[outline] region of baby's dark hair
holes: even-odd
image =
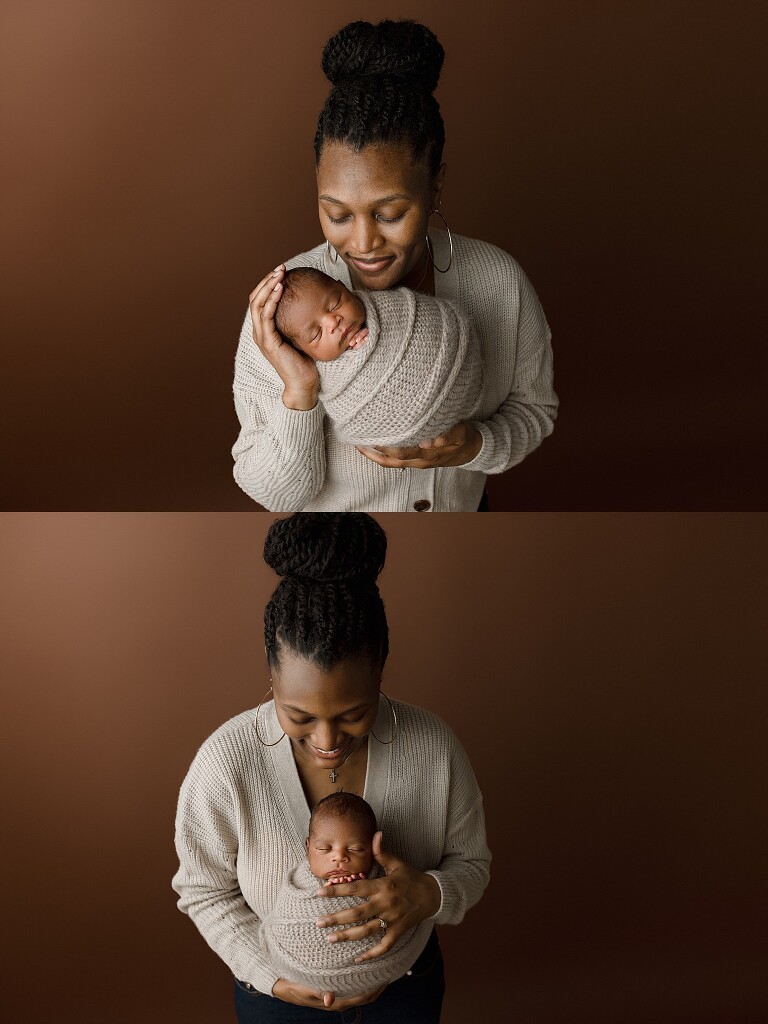
[[[264,559],[283,578],[266,607],[264,616],[266,652],[270,667],[279,668],[281,648],[285,648],[328,671],[344,659],[365,656],[374,665],[384,665],[388,652],[388,627],[383,603],[376,582],[385,562],[387,542],[383,528],[368,513],[297,513],[272,523],[265,539]]]
[[[321,62],[324,73],[334,86],[319,117],[314,143],[316,165],[326,141],[341,141],[358,151],[375,142],[398,143],[409,147],[415,161],[425,155],[433,178],[441,165],[445,136],[444,124],[438,104],[432,95],[437,85],[444,58],[444,50],[433,32],[422,24],[408,20],[385,20],[376,25],[361,20],[342,27],[325,45]]]
[[[354,794],[342,791],[333,793],[319,801],[315,806],[311,814],[308,832],[310,836],[318,818],[332,817],[341,818],[351,818],[363,827],[369,836],[373,837],[377,830],[377,824],[374,812],[368,803],[362,798]]]

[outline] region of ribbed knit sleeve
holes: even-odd
[[[222,745],[209,742],[198,752],[180,792],[176,821],[175,843],[180,865],[171,883],[179,896],[178,908],[190,917],[209,945],[227,965],[236,977],[251,983],[260,991],[269,994],[279,977],[264,954],[261,938],[261,920],[244,899],[238,876],[239,835],[235,803],[238,787],[228,772],[226,757],[234,753],[238,757],[238,743],[227,744],[222,750]],[[254,819],[250,827],[259,836],[274,828],[274,808],[265,801],[252,801],[250,807]]]
[[[448,808],[443,856],[437,869],[426,872],[435,877],[441,889],[441,907],[432,920],[437,924],[457,924],[462,921],[467,911],[478,902],[489,881],[490,854],[486,842],[482,795],[466,754],[456,739],[452,737],[450,756],[450,774]]]
[[[550,329],[535,291],[519,265],[507,254],[495,247],[474,243],[468,247],[473,250],[473,268],[477,285],[495,282],[493,301],[505,303],[515,315],[503,321],[498,317],[495,325],[488,315],[492,299],[479,289],[469,303],[484,322],[486,345],[491,332],[496,333],[495,346],[498,379],[509,379],[509,391],[489,418],[473,418],[472,422],[482,435],[482,447],[476,458],[463,466],[465,470],[479,471],[490,475],[504,472],[524,459],[553,431],[559,402],[553,388],[553,364]],[[514,333],[505,340],[503,331],[514,328]],[[488,264],[482,274],[483,262]]]

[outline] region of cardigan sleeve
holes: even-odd
[[[270,995],[278,976],[264,953],[261,940],[261,920],[249,907],[241,892],[237,875],[237,834],[234,810],[229,786],[212,768],[211,763],[198,754],[181,789],[177,811],[175,841],[180,866],[171,883],[179,896],[177,907],[189,916],[211,948],[216,952],[238,979],[251,983],[261,992]]]
[[[558,407],[558,399],[553,388],[553,362],[550,330],[536,293],[524,273],[519,270],[519,308],[514,376],[510,392],[496,412],[486,421],[471,421],[482,437],[481,450],[475,458],[460,468],[491,474],[501,473],[520,462],[537,447],[553,430]]]
[[[248,495],[269,511],[289,512],[302,510],[320,490],[325,479],[326,461],[324,430],[324,411],[319,402],[311,411],[289,410],[282,402],[282,382],[257,348],[253,339],[251,317],[247,312],[241,333],[235,362],[234,401],[241,429],[233,449],[235,481]]]
[[[467,756],[455,737],[451,757],[449,802],[443,856],[437,869],[428,871],[437,880],[441,893],[441,907],[431,920],[438,924],[457,924],[462,921],[467,911],[478,902],[488,883],[491,855],[486,843],[485,824],[481,793]]]

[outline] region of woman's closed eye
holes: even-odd
[[[386,217],[382,214],[376,214],[376,219],[383,223],[391,224],[402,220],[408,211],[403,211],[403,212],[393,217]],[[336,225],[340,225],[350,220],[352,215],[348,214],[338,218],[327,214],[329,221]]]

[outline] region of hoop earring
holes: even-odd
[[[435,263],[428,232],[427,229],[426,243],[430,258],[432,261],[434,269],[440,273],[446,273],[451,267],[453,260],[453,245],[451,233],[447,222],[440,210],[436,208],[430,211],[430,215],[437,214],[442,220],[448,234],[450,249],[450,256],[448,264],[444,269],[439,268]]]
[[[331,256],[331,247],[329,242],[326,238],[326,244],[327,254],[330,261],[335,264],[338,259],[338,252],[334,247],[333,251],[335,255]]]
[[[276,745],[284,738],[285,734],[284,731],[276,742],[269,743],[265,742],[261,737],[258,726],[258,719],[259,711],[268,694],[272,692],[272,686],[270,688],[257,706],[255,718],[253,724],[256,732],[257,738],[261,744],[268,747],[272,747]]]
[[[397,736],[399,729],[397,717],[392,703],[389,697],[381,691],[381,695],[387,702],[394,724],[392,737],[386,741],[381,740],[371,728],[371,734],[377,741],[383,745],[390,745]]]

